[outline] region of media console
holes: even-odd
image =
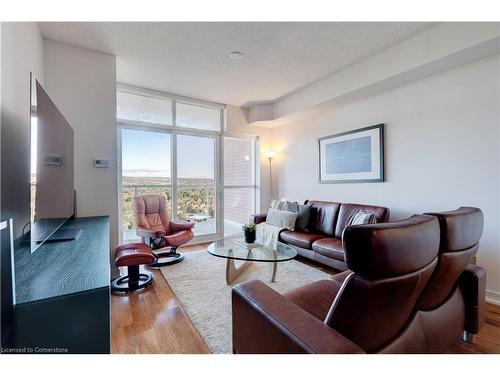
[[[110,353],[110,298],[109,217],[90,217],[67,221],[61,229],[80,231],[76,239],[71,241],[47,242],[33,253],[30,252],[29,243],[14,250],[15,274],[15,298],[14,313],[15,325],[14,344],[17,349],[29,353]]]

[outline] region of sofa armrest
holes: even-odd
[[[232,289],[233,353],[271,354],[300,353],[363,353],[362,349],[340,334],[266,285],[261,280],[253,280],[236,286]]]
[[[254,224],[258,224],[266,221],[267,215],[267,213],[261,213],[259,214],[251,215],[252,221]]]
[[[144,238],[158,238],[164,236],[165,233],[162,231],[154,230],[141,227],[137,227],[136,230],[137,237],[138,236]]]
[[[194,223],[184,222],[178,222],[170,221],[170,229],[174,232],[185,230],[191,230],[195,225]]]
[[[464,330],[472,334],[477,334],[485,323],[485,305],[486,283],[486,272],[482,267],[470,264],[465,269],[460,278],[460,285],[464,297],[465,305],[465,325]]]

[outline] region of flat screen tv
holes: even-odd
[[[31,213],[30,248],[32,253],[46,241],[54,237],[63,224],[74,215],[74,135],[73,130],[62,114],[38,81],[31,74]]]

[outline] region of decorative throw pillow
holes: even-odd
[[[377,223],[377,219],[373,213],[366,213],[362,211],[360,211],[351,217],[346,226],[357,225],[369,224],[373,224]]]
[[[279,209],[279,206],[282,202],[283,201],[279,201],[274,199],[271,201],[270,208],[273,209]]]
[[[311,209],[311,207],[308,203],[307,205],[297,205],[298,215],[295,225],[295,229],[303,231],[308,232],[308,227]]]
[[[297,202],[285,201],[284,200],[282,207],[279,209],[291,212],[298,212],[298,208],[299,204]]]
[[[296,207],[299,203],[295,202],[288,201],[284,199],[278,200],[274,200],[274,198],[271,202],[270,207],[271,209],[284,210],[284,211],[297,212],[297,208]]]
[[[274,209],[270,208],[268,212],[266,219],[266,223],[280,227],[283,227],[289,230],[294,230],[296,221],[297,219],[298,213]]]
[[[377,223],[377,219],[373,213],[366,213],[362,211],[359,211],[348,220],[347,224],[342,233],[342,238],[343,240],[344,233],[346,228],[353,225],[375,224]]]
[[[295,223],[295,229],[300,230],[307,232],[308,231],[307,226],[309,223],[309,218],[311,211],[311,206],[307,204],[299,204],[295,202],[286,202],[284,210],[297,213],[297,220]]]

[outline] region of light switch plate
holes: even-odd
[[[44,158],[44,162],[46,165],[57,166],[61,166],[62,164],[63,159],[61,155],[45,155]]]
[[[99,168],[108,168],[110,163],[109,159],[94,159],[94,167]]]

